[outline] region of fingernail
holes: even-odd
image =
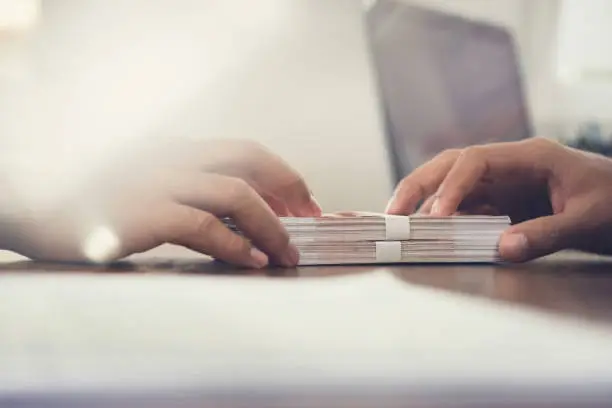
[[[311,208],[315,216],[320,216],[322,213],[322,208],[314,196],[311,195]]]
[[[401,209],[397,204],[394,199],[391,199],[388,203],[386,209],[385,208],[385,213],[390,214],[399,214],[401,213]]]
[[[430,214],[434,216],[439,216],[441,211],[441,207],[440,202],[438,198],[436,198],[433,203],[431,209]]]
[[[284,266],[288,267],[292,267],[296,266],[299,262],[300,256],[299,250],[292,244],[290,244],[284,256],[281,258],[280,263]]]
[[[505,258],[516,260],[524,258],[525,255],[528,249],[528,240],[524,234],[516,233],[512,233],[507,235],[503,236],[500,242],[500,249],[501,255]]]
[[[268,256],[259,250],[255,248],[251,248],[250,252],[251,260],[251,266],[257,268],[262,268],[268,265],[269,261]]]
[[[397,190],[394,190],[391,197],[390,197],[386,207],[385,209],[385,213],[389,214],[398,210],[396,203]]]
[[[427,215],[430,213],[431,209],[427,210],[426,206],[425,205],[421,205],[418,209],[414,214],[415,215]]]

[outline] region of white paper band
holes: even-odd
[[[411,235],[410,224],[410,216],[386,216],[385,219],[386,236],[386,240],[392,241],[395,240],[409,240]]]
[[[401,242],[395,241],[379,241],[375,243],[376,247],[376,261],[383,263],[389,263],[400,262],[402,258],[401,253]]]

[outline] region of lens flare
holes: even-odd
[[[110,228],[103,226],[97,227],[84,239],[83,252],[89,261],[99,263],[103,263],[111,261],[117,258],[120,252],[120,241],[117,235]]]

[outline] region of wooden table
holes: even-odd
[[[516,305],[535,314],[587,322],[590,326],[612,333],[612,259],[573,253],[561,253],[536,261],[519,265],[439,265],[303,267],[292,269],[274,269],[261,272],[243,270],[219,263],[206,261],[147,259],[136,262],[122,262],[106,267],[48,264],[25,262],[7,263],[0,266],[0,276],[39,273],[59,279],[64,275],[102,275],[133,274],[137,276],[156,275],[203,275],[207,276],[254,275],[253,279],[290,279],[308,280],[312,278],[366,276],[374,272],[387,274],[411,287],[428,288],[451,294],[458,293],[464,298],[473,299],[476,304],[483,300],[503,305]],[[101,399],[99,394],[93,400],[106,403],[97,406],[179,406],[183,407],[200,406],[335,406],[419,406],[436,407],[459,406],[458,402],[467,400],[469,396],[453,393],[437,396],[428,391],[420,394],[414,390],[387,395],[383,393],[359,394],[358,389],[351,388],[340,393],[262,395],[234,395],[230,392],[215,395],[186,394],[177,401],[173,395],[154,396],[140,395],[131,399]],[[512,391],[505,397],[498,395],[469,406],[584,406],[612,406],[612,387],[609,395],[582,395],[576,400],[563,396],[558,399],[550,398],[521,400],[523,394]],[[57,403],[63,406],[92,406],[92,399],[58,399],[52,396],[51,400],[29,399],[19,400],[20,406],[36,406],[42,401],[46,404]],[[560,353],[581,351],[570,349],[572,341],[570,336],[560,348]],[[612,346],[607,350],[601,349],[602,358],[612,358]],[[447,339],[440,339],[436,347],[440,348]],[[483,308],[484,313],[495,313],[494,309]],[[612,385],[612,377],[601,379]],[[562,389],[553,388],[549,397]],[[526,373],[535,367],[525,366]],[[0,407],[3,398],[0,392]]]
[[[526,306],[552,313],[574,316],[612,325],[612,257],[603,257],[573,252],[562,252],[541,259],[523,264],[489,265],[414,265],[382,266],[388,271],[405,282],[473,295]],[[186,259],[171,260],[154,258],[131,262],[121,262],[108,266],[57,264],[30,262],[16,262],[0,264],[0,273],[24,273],[41,271],[57,273],[91,273],[114,274],[118,273],[165,274],[247,275],[261,276],[266,275],[275,278],[300,278],[364,274],[380,269],[381,265],[355,266],[313,266],[290,269],[274,269],[262,271],[250,271],[206,260]]]

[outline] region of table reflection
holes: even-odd
[[[394,266],[376,265],[312,266],[291,269],[273,268],[262,270],[247,270],[207,259],[148,259],[135,262],[124,261],[102,266],[83,264],[23,262],[0,264],[0,273],[75,273],[86,274],[90,273],[189,274],[251,276],[263,278],[303,279],[333,277],[369,273],[382,270],[394,276],[403,284],[418,285],[516,304],[554,313],[564,314],[603,321],[612,324],[612,258],[598,257],[568,252],[558,254],[528,263],[515,265],[472,265],[468,264],[428,265],[398,265]]]

